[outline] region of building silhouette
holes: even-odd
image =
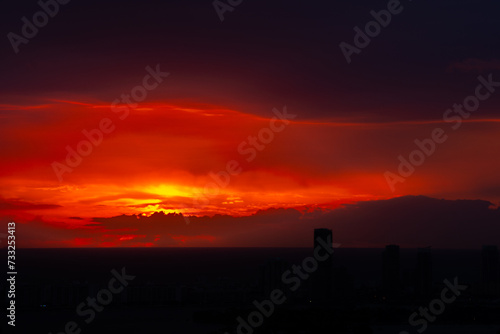
[[[387,295],[395,295],[400,289],[400,249],[398,245],[387,245],[383,253],[382,278],[382,287],[384,291]]]
[[[500,279],[499,254],[498,247],[494,245],[487,245],[482,247],[482,283],[483,293],[490,296],[495,296],[499,295],[500,291]]]
[[[318,267],[312,276],[312,302],[317,303],[324,303],[331,299],[333,287],[333,259],[330,255],[325,261],[318,261]],[[319,239],[323,240],[323,243],[331,245],[332,243],[332,233],[331,229],[322,228],[314,230],[314,250],[318,247],[323,248],[322,242]]]

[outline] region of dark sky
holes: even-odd
[[[353,44],[355,26],[363,27],[372,18],[369,11],[386,9],[388,1],[337,1],[333,2],[277,1],[244,1],[231,12],[226,12],[224,22],[220,21],[211,1],[72,1],[60,7],[59,13],[26,45],[21,45],[19,54],[15,55],[7,37],[2,44],[0,70],[2,74],[1,89],[4,94],[42,94],[48,92],[89,94],[106,99],[133,82],[147,64],[161,64],[173,75],[168,97],[195,99],[238,106],[240,100],[253,101],[245,103],[248,112],[267,113],[269,104],[290,103],[305,111],[300,117],[359,117],[368,121],[420,119],[436,119],[455,101],[459,101],[475,87],[477,71],[449,70],[450,64],[476,59],[487,62],[496,60],[500,50],[498,17],[500,4],[489,0],[451,1],[401,1],[403,9],[359,55],[354,55],[349,66],[338,47],[342,41]],[[5,35],[9,32],[19,33],[23,16],[31,17],[39,8],[35,1],[12,1],[2,11],[1,28]],[[484,107],[484,115],[493,114],[497,102]]]

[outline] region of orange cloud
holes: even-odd
[[[253,147],[255,154],[241,153],[242,142],[247,149],[265,128],[269,128],[273,114],[270,109],[267,118],[212,105],[182,101],[161,101],[142,103],[124,121],[109,109],[109,104],[100,102],[82,102],[61,98],[28,105],[5,104],[0,107],[0,116],[9,120],[0,124],[0,136],[3,143],[0,154],[4,163],[0,165],[1,197],[0,210],[21,222],[37,221],[40,232],[47,228],[47,221],[60,222],[60,228],[69,233],[61,245],[110,247],[125,244],[132,246],[147,246],[156,241],[147,234],[135,234],[133,223],[123,235],[114,233],[98,240],[91,237],[100,227],[88,226],[93,217],[111,217],[123,215],[137,215],[147,217],[158,211],[196,216],[223,214],[242,217],[271,208],[291,208],[318,207],[332,209],[343,203],[411,194],[423,194],[451,198],[481,198],[500,202],[500,195],[494,186],[500,184],[498,173],[500,161],[493,153],[499,150],[498,132],[500,125],[498,119],[476,119],[466,122],[414,175],[399,186],[396,195],[391,193],[383,176],[384,171],[398,166],[397,155],[412,151],[413,139],[426,137],[437,121],[385,123],[360,123],[353,120],[303,120],[299,112],[288,106],[289,113],[299,115],[268,141]],[[115,128],[110,134],[103,134],[102,142],[92,148],[92,152],[59,181],[51,165],[55,161],[65,163],[68,146],[75,149],[82,140],[87,140],[82,131],[96,129],[103,118],[110,118]],[[184,234],[175,234],[168,243],[215,242],[208,230],[186,239]],[[240,172],[235,175],[228,174],[228,164],[234,160]],[[33,244],[48,245],[48,239],[38,244],[34,237]]]

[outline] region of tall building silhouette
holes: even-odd
[[[419,248],[417,252],[417,262],[415,274],[415,291],[416,295],[423,297],[431,296],[432,292],[433,277],[432,274],[432,258],[430,246],[426,248]]]
[[[498,247],[493,245],[487,245],[482,247],[482,280],[483,292],[488,295],[495,296],[500,293],[500,279],[499,254]]]
[[[400,249],[398,245],[387,245],[383,253],[382,282],[383,291],[389,295],[394,295],[399,291],[400,287]]]
[[[333,269],[333,259],[331,255],[324,261],[318,261],[318,267],[312,276],[312,301],[315,303],[323,303],[329,300],[332,296],[333,276],[332,277]],[[314,249],[319,248],[317,247],[324,248],[322,242],[325,244],[332,245],[332,233],[331,229],[322,228],[314,230]],[[321,252],[325,254],[325,251]]]

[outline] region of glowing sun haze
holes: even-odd
[[[436,122],[376,123],[358,123],[347,120],[338,121],[326,119],[302,120],[299,116],[274,134],[273,140],[256,151],[254,160],[247,161],[251,154],[242,154],[238,148],[251,136],[257,136],[260,130],[267,127],[274,114],[270,109],[268,118],[212,105],[174,101],[142,103],[123,121],[104,103],[47,99],[37,105],[1,105],[2,113],[10,119],[1,125],[2,136],[7,144],[2,149],[2,157],[9,162],[1,166],[2,189],[1,196],[7,200],[18,200],[48,207],[32,208],[12,206],[7,213],[27,219],[31,216],[42,215],[47,219],[78,224],[85,223],[68,218],[74,216],[84,218],[117,216],[123,214],[151,214],[157,211],[195,216],[221,214],[236,216],[248,215],[267,208],[317,206],[324,208],[335,208],[340,204],[416,193],[450,198],[479,196],[495,201],[499,200],[481,193],[481,187],[487,188],[489,180],[496,178],[498,162],[492,163],[490,152],[500,124],[494,120],[477,120],[467,123],[462,135],[451,139],[411,177],[399,185],[396,195],[390,192],[382,173],[388,166],[396,169],[398,162],[393,152],[410,152],[413,147],[413,139],[431,132]],[[80,141],[86,139],[81,130],[93,130],[105,116],[113,121],[115,131],[104,135],[103,141],[70,172],[63,174],[63,182],[59,181],[51,165],[55,161],[64,163],[67,154],[66,145],[75,148]],[[237,161],[241,173],[231,176],[227,185],[214,190],[206,185],[217,183],[209,174],[225,171],[228,161]],[[288,113],[300,116],[301,111],[288,108]],[[461,161],[463,155],[476,157],[468,162]],[[461,169],[454,168],[459,161]]]

